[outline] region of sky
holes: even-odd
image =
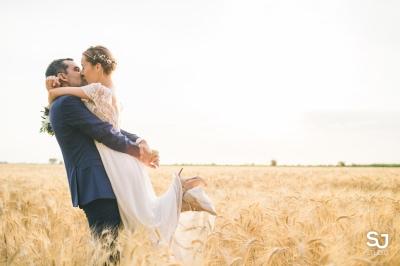
[[[341,161],[347,164],[400,163],[400,1],[344,0],[291,0],[273,1],[233,0],[117,1],[89,0],[83,1],[15,0],[0,2],[0,61],[0,85],[2,92],[0,108],[3,126],[0,132],[0,162],[17,163],[48,163],[50,158],[63,159],[56,139],[39,131],[41,124],[41,111],[47,104],[44,73],[49,63],[56,58],[72,57],[79,65],[82,52],[92,45],[104,45],[112,51],[118,62],[117,70],[113,76],[120,100],[123,104],[122,128],[146,139],[151,148],[159,151],[162,164],[186,163],[201,164],[268,164],[275,159],[279,165],[303,165],[336,164]]]

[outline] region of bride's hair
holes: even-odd
[[[82,53],[86,58],[86,60],[92,64],[94,67],[98,62],[102,65],[105,74],[108,75],[110,74],[116,69],[117,63],[109,49],[103,46],[92,46]]]

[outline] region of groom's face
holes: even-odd
[[[73,61],[64,61],[64,64],[68,65],[67,70],[66,78],[67,78],[66,82],[65,82],[67,86],[75,87],[79,87],[85,85],[86,85],[86,83],[82,77],[80,73],[80,67]]]

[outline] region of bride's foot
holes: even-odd
[[[211,200],[205,193],[202,187],[197,186],[184,192],[183,197],[182,207],[181,211],[183,212],[191,210],[192,211],[205,211],[213,215],[217,215],[216,211],[213,204]]]
[[[186,191],[195,187],[200,186],[204,187],[208,185],[207,184],[203,178],[197,176],[195,177],[187,178],[183,178],[180,176],[182,172],[183,168],[182,168],[179,173],[178,175],[180,178],[183,189]]]
[[[188,190],[198,186],[206,187],[207,185],[207,184],[203,178],[199,177],[193,177],[191,178],[181,178],[182,187],[186,190]]]

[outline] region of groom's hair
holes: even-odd
[[[64,61],[73,61],[73,59],[69,58],[65,58],[63,59],[57,59],[52,62],[51,62],[46,71],[45,75],[46,77],[51,76],[57,76],[59,72],[60,73],[63,73],[68,74],[67,70],[68,66],[68,65],[65,64]]]

